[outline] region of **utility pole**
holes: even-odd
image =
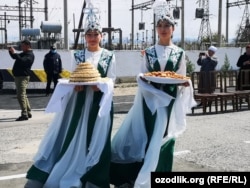
[[[219,14],[218,19],[218,47],[221,47],[222,37],[222,0],[219,0],[219,5],[218,16]]]
[[[33,28],[33,20],[34,22],[33,15],[33,0],[30,0],[30,28]]]
[[[112,22],[111,18],[112,20],[111,13],[111,0],[108,0],[108,29],[109,27],[108,34],[108,46],[111,51],[112,45],[112,39],[111,34],[112,30],[111,32],[112,23],[110,22]]]
[[[64,47],[67,51],[69,49],[68,40],[68,13],[67,6],[68,8],[67,4],[67,0],[64,0]]]
[[[132,16],[131,24],[132,22],[131,27],[131,50],[133,50],[134,44],[134,7],[133,9],[134,5],[134,0],[132,0],[132,9],[131,7],[132,14],[131,18]]]
[[[185,9],[184,4],[184,0],[182,0],[181,11],[182,9],[181,16],[181,45],[184,50],[185,48],[185,24],[184,17],[185,13],[184,15],[185,11],[184,12]]]
[[[5,35],[5,47],[7,47],[7,23],[6,12],[4,12],[4,27],[5,31],[4,29]]]
[[[23,18],[22,14],[22,10],[21,5],[22,1],[20,0],[18,1],[19,15],[19,40],[21,40],[21,36],[22,22],[22,16]]]
[[[229,43],[229,35],[228,37],[229,33],[228,35],[229,31],[228,33],[229,25],[228,27],[229,23],[228,25],[229,15],[229,5],[228,7],[229,0],[227,0],[227,4],[226,2],[227,6],[226,11],[226,43]]]
[[[45,21],[48,21],[48,0],[45,0],[44,5],[45,3],[45,11],[44,9],[45,15]]]
[[[80,17],[78,27],[78,29],[74,29],[73,32],[76,32],[76,35],[74,43],[73,49],[77,49],[78,47],[78,42],[80,37],[80,33],[84,31],[84,30],[81,31],[83,21],[84,15],[84,10],[86,7],[86,1],[84,1],[83,4]]]

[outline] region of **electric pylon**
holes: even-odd
[[[238,45],[238,44],[243,42],[248,43],[250,42],[250,26],[249,13],[248,4],[246,4],[245,7],[242,19],[241,24],[237,33],[237,37],[235,43],[236,41],[236,45]]]
[[[199,9],[203,12],[202,13],[199,18],[203,19],[201,21],[201,23],[199,33],[198,40],[198,44],[200,45],[200,49],[204,43],[208,43],[211,44],[212,42],[212,36],[210,24],[209,19],[209,0],[199,0],[199,5],[201,8]],[[196,10],[197,12],[197,9]]]

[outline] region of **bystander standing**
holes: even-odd
[[[46,96],[48,96],[51,92],[51,88],[50,88],[52,80],[53,80],[54,86],[54,90],[58,82],[59,75],[62,71],[62,63],[61,58],[59,54],[56,49],[56,47],[57,46],[53,45],[50,47],[50,51],[46,54],[43,62],[44,70],[46,74],[47,79],[46,90]]]
[[[247,78],[247,76],[248,76],[248,79],[244,79],[244,81],[248,81],[248,83],[250,79],[249,75],[245,75],[244,74],[242,71],[243,70],[250,70],[250,44],[246,46],[246,50],[245,53],[240,56],[237,62],[237,67],[239,67],[240,68],[238,76],[238,80],[237,83],[238,81],[237,88],[239,90],[250,90],[250,87],[246,87],[242,86],[243,80],[240,79],[243,77],[243,76]]]
[[[30,73],[32,65],[34,61],[35,57],[31,48],[31,44],[29,40],[23,40],[21,43],[21,48],[22,52],[21,53],[17,53],[13,47],[8,48],[10,56],[15,60],[13,67],[12,72],[14,76],[15,86],[16,86],[17,98],[21,108],[21,116],[16,119],[16,121],[20,121],[27,120],[32,117],[30,104],[29,103],[29,99],[28,101],[26,90],[29,83],[30,77]]]
[[[218,60],[216,56],[215,55],[217,48],[213,46],[210,46],[208,49],[207,53],[200,53],[197,62],[198,65],[201,66],[200,73],[201,71],[201,75],[199,78],[199,93],[213,93],[214,91],[215,79],[210,75],[211,73],[211,71],[215,71],[215,69],[218,63]]]

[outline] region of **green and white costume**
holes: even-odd
[[[173,71],[183,75],[186,74],[185,54],[182,49],[174,45],[168,46],[155,45],[145,50],[144,62],[142,64],[142,73],[138,74],[137,81],[139,86],[134,100],[134,104],[125,118],[120,128],[112,140],[111,149],[112,153],[111,174],[111,183],[118,186],[125,183],[134,182],[134,187],[142,188],[146,188],[150,187],[150,172],[158,171],[159,172],[166,172],[172,170],[174,146],[175,138],[185,130],[186,126],[185,115],[195,103],[193,97],[193,90],[191,81],[189,79],[190,87],[177,86],[176,84],[165,84],[149,83],[145,82],[140,79],[144,72],[161,71]]]
[[[89,52],[88,50],[80,51],[74,54],[77,62],[91,62],[99,71],[102,77],[107,77],[111,78],[109,83],[97,84],[101,91],[94,92],[90,86],[86,85],[83,91],[79,92],[74,91],[74,86],[65,84],[59,82],[58,87],[55,91],[46,109],[47,112],[56,111],[54,120],[50,125],[41,143],[38,151],[35,157],[34,163],[27,173],[27,178],[38,181],[44,184],[42,188],[68,188],[72,187],[77,188],[86,188],[91,186],[104,188],[109,187],[110,150],[111,149],[110,142],[111,133],[113,121],[113,107],[112,103],[114,80],[115,82],[115,58],[112,52],[102,49],[100,51],[94,52]]]

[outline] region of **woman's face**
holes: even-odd
[[[99,44],[102,38],[102,34],[98,31],[94,31],[96,30],[92,31],[88,31],[85,35],[85,39],[88,45],[88,47],[95,47],[99,46]]]
[[[174,26],[167,21],[165,20],[161,20],[163,21],[159,21],[156,27],[157,28],[157,32],[160,39],[167,39],[171,38],[174,30]]]

